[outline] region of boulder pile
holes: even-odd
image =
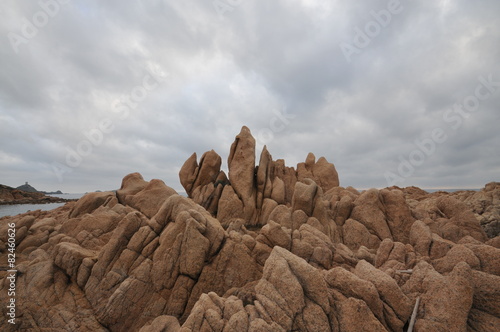
[[[415,187],[372,189],[360,192],[351,187],[341,187],[334,165],[311,154],[295,168],[285,166],[283,159],[274,161],[265,147],[256,166],[255,141],[248,128],[243,127],[230,148],[227,176],[221,169],[222,159],[215,151],[206,152],[199,161],[194,153],[180,169],[180,180],[189,197],[183,197],[160,180],[145,181],[139,173],[127,174],[116,192],[92,193],[52,211],[37,211],[0,219],[0,289],[0,320],[5,331],[183,331],[408,331],[497,331],[500,324],[500,183],[489,183],[480,192],[428,193]],[[16,258],[16,325],[9,324],[6,304],[10,302],[7,242],[9,224],[15,224]]]

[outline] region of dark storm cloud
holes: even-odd
[[[412,2],[408,1],[359,1],[352,3],[314,0],[257,2],[241,1],[217,10],[211,1],[182,1],[118,2],[43,0],[39,2],[3,1],[0,7],[1,62],[0,71],[0,183],[15,186],[28,181],[43,190],[86,191],[117,188],[124,174],[140,171],[146,179],[159,178],[180,191],[177,175],[180,166],[195,151],[200,158],[203,152],[214,148],[222,157],[225,169],[229,147],[242,125],[250,127],[260,149],[265,143],[275,159],[283,158],[291,165],[304,160],[309,150],[335,163],[343,185],[361,188],[388,186],[387,172],[401,180],[396,184],[429,187],[477,187],[498,178],[499,151],[498,114],[500,70],[499,24],[496,17],[500,7],[497,1],[474,3],[463,1]],[[491,84],[479,91],[491,93],[472,111],[457,111],[453,105],[464,103],[490,75]],[[341,45],[356,46],[361,30],[370,40],[348,57]],[[407,174],[398,170],[404,162],[416,162],[423,154],[423,161]],[[429,143],[438,128],[447,139]],[[31,37],[23,35],[29,24],[36,24]],[[383,24],[384,15],[392,10],[389,21]]]

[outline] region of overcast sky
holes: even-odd
[[[265,143],[274,159],[284,159],[289,167],[305,160],[308,151],[335,164],[342,185],[360,188],[415,185],[425,188],[479,188],[489,181],[500,181],[500,35],[500,1],[399,1],[244,0],[122,1],[54,0],[31,1],[2,0],[0,7],[0,183],[16,187],[27,181],[39,190],[73,192],[117,189],[126,173],[140,172],[146,180],[157,178],[177,190],[182,190],[177,173],[187,157],[213,149],[222,156],[225,170],[230,145],[244,124],[249,127],[257,140],[258,154]]]

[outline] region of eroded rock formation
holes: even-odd
[[[183,165],[179,174],[180,180],[189,197],[209,211],[225,226],[238,219],[243,219],[246,226],[262,226],[266,224],[266,214],[279,205],[292,206],[294,201],[303,201],[310,205],[314,201],[313,197],[319,188],[324,192],[339,186],[338,174],[334,166],[323,157],[316,161],[316,157],[310,152],[305,162],[297,164],[297,170],[285,166],[284,160],[273,161],[272,157],[265,146],[261,153],[258,165],[256,166],[255,140],[247,127],[243,127],[241,131],[236,137],[230,149],[228,160],[228,177],[221,169],[221,157],[213,150],[204,153],[198,165],[196,154],[192,155]],[[314,181],[307,189],[300,187],[302,183],[308,183],[309,179]],[[296,189],[297,182],[300,188]]]
[[[5,330],[128,331],[402,331],[407,328],[416,300],[420,298],[414,331],[497,331],[500,321],[500,238],[494,225],[498,222],[500,183],[489,183],[481,192],[441,193],[429,194],[416,188],[371,189],[363,192],[339,186],[338,177],[333,165],[310,154],[296,169],[285,166],[283,159],[274,161],[265,147],[256,168],[255,143],[248,129],[244,127],[231,147],[228,176],[220,170],[221,158],[213,151],[206,152],[198,162],[195,154],[181,168],[180,179],[190,198],[182,197],[160,180],[145,181],[139,173],[126,175],[118,192],[92,193],[53,211],[36,211],[0,220],[0,266],[7,270],[7,225],[14,222],[16,231],[16,325],[8,324],[9,272],[0,271],[1,322]]]

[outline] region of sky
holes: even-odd
[[[285,159],[287,165],[296,167],[311,152],[335,164],[342,185],[362,189],[395,185],[428,188],[480,188],[490,181],[500,181],[500,34],[500,1],[414,1],[230,0],[136,1],[52,0],[29,1],[3,0],[0,4],[0,183],[15,187],[28,182],[39,190],[75,193],[119,188],[124,175],[139,171],[146,180],[159,179],[178,191],[184,191],[177,176],[181,166],[194,151],[199,156],[213,148],[222,158],[225,171],[230,146],[243,125],[249,127],[257,142],[257,159],[264,144],[275,159]]]

